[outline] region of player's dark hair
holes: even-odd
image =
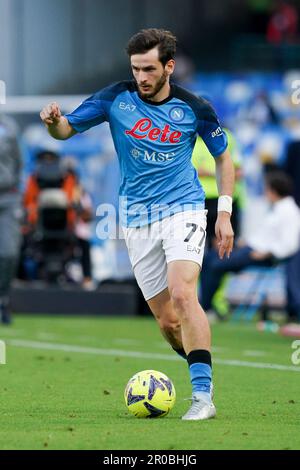
[[[164,66],[169,60],[174,59],[176,51],[176,46],[177,40],[175,36],[169,31],[161,29],[152,28],[150,29],[143,29],[130,38],[126,48],[127,53],[130,58],[134,54],[143,54],[156,47],[158,47],[159,55],[159,60]]]
[[[292,195],[293,191],[293,185],[292,181],[288,175],[282,171],[276,170],[277,171],[272,171],[268,172],[265,176],[265,182],[267,186],[268,187],[273,191],[277,193],[280,197],[284,197]]]

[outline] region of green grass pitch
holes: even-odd
[[[153,318],[76,318],[17,315],[12,327],[0,327],[0,339],[5,341],[7,346],[7,364],[0,366],[0,449],[74,449],[129,450],[142,449],[146,450],[257,449],[300,449],[300,367],[291,364],[292,340],[269,333],[258,333],[253,324],[224,323],[213,326],[215,403],[217,408],[217,419],[203,422],[183,422],[180,418],[189,406],[190,386],[187,366],[184,360],[178,357],[163,340]],[[129,378],[142,369],[156,369],[168,375],[174,383],[177,394],[177,401],[171,413],[165,419],[139,420],[128,414],[123,398],[123,390]]]

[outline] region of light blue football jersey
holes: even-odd
[[[214,111],[207,101],[196,96],[177,85],[171,84],[171,92],[168,98],[158,103],[140,98],[135,81],[124,81],[112,85],[98,92],[83,102],[76,110],[66,115],[71,126],[78,132],[82,132],[105,121],[109,123],[121,170],[120,201],[120,217],[122,225],[131,227],[145,225],[177,212],[198,208],[203,210],[205,196],[195,169],[192,165],[191,158],[197,135],[202,137],[211,154],[216,157],[223,153],[227,146],[227,140]]]

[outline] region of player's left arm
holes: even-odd
[[[234,187],[235,173],[234,165],[229,152],[227,148],[224,152],[215,159],[216,165],[216,177],[219,195],[218,214],[215,228],[215,232],[217,239],[219,248],[218,250],[219,256],[222,260],[225,254],[228,258],[233,250],[234,234],[230,220],[231,216],[232,196]]]

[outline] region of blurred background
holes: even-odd
[[[264,189],[264,176],[267,171],[280,168],[294,180],[294,196],[299,206],[300,163],[300,1],[254,0],[187,0],[183,3],[178,0],[109,0],[0,0],[0,78],[6,89],[6,103],[0,105],[0,128],[9,129],[10,143],[15,137],[20,153],[18,190],[22,203],[20,249],[11,298],[12,309],[19,312],[147,314],[147,310],[134,280],[123,240],[99,240],[96,235],[97,222],[96,209],[100,203],[111,203],[118,211],[118,165],[108,126],[103,125],[64,142],[56,141],[49,137],[39,119],[39,112],[48,102],[57,101],[64,112],[71,111],[86,97],[112,82],[130,78],[131,74],[125,48],[128,39],[141,28],[158,27],[171,30],[177,37],[179,43],[174,81],[207,99],[216,110],[224,127],[230,132],[238,179],[237,204],[239,212],[238,231],[240,237],[254,230],[263,218],[268,205]],[[249,271],[228,278],[219,299],[218,310],[238,314],[243,310],[249,318],[264,306],[281,311],[285,319],[296,319],[300,312],[299,294],[288,300],[286,265],[279,263],[266,273]],[[293,263],[293,276],[298,292],[300,264],[298,252]],[[0,158],[7,154],[4,131],[0,135]],[[57,193],[56,189],[64,189],[65,197]],[[0,209],[2,193],[0,189]]]
[[[103,0],[54,0],[50,2],[43,0],[1,0],[0,35],[1,45],[1,77],[7,84],[8,95],[67,94],[89,93],[113,80],[127,79],[129,73],[128,62],[124,49],[128,39],[134,32],[144,27],[160,27],[172,30],[178,38],[180,55],[185,56],[190,73],[230,71],[235,72],[247,71],[278,72],[297,67],[299,63],[299,42],[298,23],[299,1],[255,0],[188,0],[184,5],[178,0],[165,0],[161,2],[145,0],[113,0],[108,3]],[[180,73],[183,66],[180,60]]]

